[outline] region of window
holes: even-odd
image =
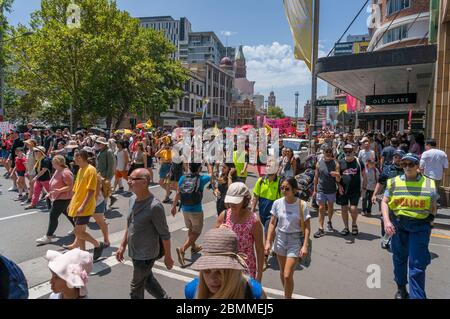
[[[388,0],[387,5],[387,15],[390,15],[402,10],[410,7],[410,0]]]
[[[403,25],[401,26],[387,31],[385,35],[383,37],[383,44],[391,43],[392,42],[401,40],[408,37],[408,25]]]

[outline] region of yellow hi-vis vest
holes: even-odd
[[[388,206],[393,211],[396,216],[405,216],[417,219],[426,219],[432,212],[431,194],[435,191],[435,185],[434,181],[423,176],[419,181],[405,181],[400,178],[400,176],[387,180],[387,189],[390,195]]]
[[[245,165],[245,160],[246,154],[245,152],[241,152],[239,156],[237,151],[234,151],[233,154],[233,162],[237,171],[237,176],[240,177],[246,177],[248,176],[248,172],[246,172],[242,175],[241,176],[241,171],[244,169]]]

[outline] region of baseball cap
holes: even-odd
[[[419,164],[420,163],[420,159],[419,158],[416,154],[410,153],[406,154],[403,158],[402,156],[402,161],[410,161],[416,164]]]
[[[352,144],[346,144],[344,147],[344,149],[352,149],[353,151],[353,147],[354,148]]]
[[[229,203],[232,204],[241,204],[245,196],[250,196],[250,192],[248,188],[245,184],[240,182],[235,182],[237,183],[233,183],[229,186],[225,199],[225,204]]]
[[[407,154],[403,151],[401,150],[396,150],[393,154],[393,156],[398,156],[402,158]]]

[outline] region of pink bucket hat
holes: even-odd
[[[46,258],[49,262],[48,267],[59,277],[64,280],[69,288],[80,288],[80,296],[87,296],[87,291],[86,286],[88,279],[88,274],[93,270],[93,260],[91,254],[77,248],[69,251],[63,254],[56,251],[50,250],[47,251]]]

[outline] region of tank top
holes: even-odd
[[[252,232],[253,226],[257,220],[257,217],[255,213],[251,214],[251,217],[246,220],[243,224],[237,224],[232,221],[232,214],[231,209],[228,209],[226,213],[225,225],[227,226],[237,234],[238,240],[238,251],[246,255],[247,257],[246,261],[248,268],[248,273],[251,277],[256,278],[256,259],[254,247],[254,238]]]
[[[136,151],[133,155],[135,165],[136,164],[144,164],[144,157],[143,155],[144,153],[140,151]]]
[[[116,155],[117,161],[117,163],[116,170],[121,171],[125,171],[125,154],[126,150],[124,149],[120,150],[122,151],[117,151]]]
[[[332,194],[336,193],[336,181],[334,177],[330,175],[330,171],[331,172],[336,170],[336,162],[334,159],[330,161],[320,160],[319,163],[319,174],[317,191],[320,193],[327,194]]]

